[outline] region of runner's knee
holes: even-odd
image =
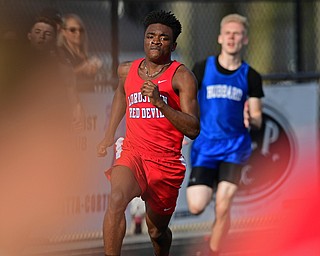
[[[204,196],[202,198],[190,196],[190,193],[187,198],[188,207],[190,212],[195,215],[198,215],[202,213],[205,209],[208,204],[209,199],[208,201]]]
[[[167,241],[168,239],[171,240],[172,238],[172,234],[171,230],[167,227],[166,229],[162,230],[160,230],[154,227],[155,228],[149,228],[148,231],[150,238],[158,243],[161,243],[161,241]]]
[[[188,203],[189,210],[192,214],[197,215],[201,214],[204,210],[206,205],[203,204],[203,203],[195,201],[193,201]]]
[[[113,191],[110,196],[109,198],[109,202],[108,206],[110,211],[118,212],[125,211],[126,208],[129,202],[126,198],[126,197],[122,191]]]

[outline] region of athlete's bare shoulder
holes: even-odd
[[[191,69],[189,69],[183,64],[182,64],[178,67],[177,72],[178,73],[180,73],[180,75],[184,74],[188,73],[186,74],[191,74],[193,73],[189,70]]]
[[[180,86],[184,86],[188,84],[190,86],[198,85],[195,77],[191,70],[187,68],[184,64],[183,64],[179,66],[173,78],[173,85],[174,89],[179,89]]]

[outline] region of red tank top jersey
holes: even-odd
[[[127,103],[126,116],[126,139],[136,147],[151,153],[161,153],[159,154],[171,153],[180,154],[182,142],[184,135],[174,127],[166,117],[162,114],[160,110],[150,103],[149,97],[142,96],[140,88],[145,81],[138,75],[138,68],[144,59],[143,58],[133,61],[124,85]],[[174,91],[172,87],[172,79],[177,69],[182,64],[174,60],[169,67],[158,77],[152,80],[152,82],[158,85],[160,95],[169,106],[176,110],[181,110],[179,97]]]

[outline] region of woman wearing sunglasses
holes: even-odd
[[[87,48],[88,44],[88,39],[86,30],[83,22],[79,16],[75,14],[66,14],[63,18],[63,24],[60,33],[58,41],[59,51],[60,56],[64,62],[72,66],[77,78],[77,86],[79,90],[83,91],[92,90],[94,87],[93,82],[96,75],[102,65],[102,61],[98,58],[94,56],[89,57]]]

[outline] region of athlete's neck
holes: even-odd
[[[221,66],[226,69],[231,71],[236,70],[241,66],[242,60],[240,55],[228,55],[221,53],[218,57],[218,61]]]
[[[145,71],[145,75],[149,78],[153,78],[157,76],[163,72],[172,62],[171,60],[168,61],[164,63],[158,64],[159,63],[150,62],[149,60],[149,62],[145,59],[142,65]]]

